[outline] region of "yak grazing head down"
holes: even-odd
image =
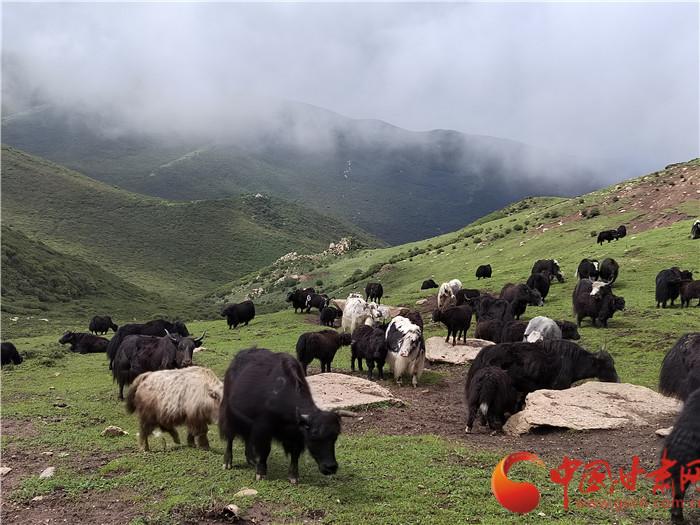
[[[297,417],[299,426],[303,434],[305,443],[311,455],[317,463],[320,472],[324,475],[331,475],[337,472],[338,466],[335,455],[335,444],[340,433],[341,429],[341,422],[340,415],[334,412],[317,410],[309,414],[298,413]]]

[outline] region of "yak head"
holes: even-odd
[[[562,332],[562,338],[569,340],[580,340],[580,335],[576,323],[569,321],[559,321],[557,322]]]
[[[594,363],[595,369],[596,367],[595,375],[600,381],[607,382],[619,382],[619,377],[616,371],[613,358],[604,348],[602,350],[593,355]]]
[[[320,472],[324,475],[331,475],[337,473],[338,465],[335,455],[335,444],[341,429],[341,419],[339,414],[329,411],[313,410],[306,413],[297,408],[297,419],[299,427],[304,437],[305,444],[318,466]]]
[[[184,368],[192,365],[192,361],[194,349],[201,346],[206,333],[206,331],[198,338],[194,338],[190,336],[183,337],[179,334],[171,334],[165,329],[166,335],[176,346],[176,353],[175,360],[178,368]]]
[[[70,331],[66,331],[63,335],[59,340],[58,343],[63,344],[72,343],[75,337],[75,333],[74,333]]]

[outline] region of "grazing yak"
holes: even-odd
[[[256,480],[263,480],[267,475],[267,461],[273,440],[281,442],[285,453],[290,456],[289,481],[295,485],[299,479],[298,461],[304,450],[308,449],[323,475],[335,474],[338,469],[335,453],[335,444],[341,431],[341,415],[355,415],[345,411],[325,411],[318,408],[314,402],[301,365],[295,358],[283,352],[275,353],[269,350],[252,348],[240,351],[234,358],[225,375],[223,399],[219,416],[220,435],[226,442],[223,467],[230,470],[233,466],[232,445],[235,436],[240,436],[245,441],[245,454],[247,462],[256,468]]]
[[[478,322],[474,337],[491,341],[495,343],[520,342],[524,340],[529,324],[524,321],[514,321],[504,322],[496,320],[487,320]],[[577,340],[581,339],[576,324],[569,321],[554,321],[561,331],[562,339]],[[530,322],[541,318],[537,317]],[[544,317],[540,319],[548,319]]]
[[[610,258],[606,258],[601,262],[600,266],[599,275],[599,279],[608,283],[612,284],[617,280],[619,272],[619,265],[614,259]]]
[[[481,279],[482,278],[491,278],[492,276],[492,268],[490,264],[486,265],[481,265],[477,268],[476,273],[477,280]]]
[[[549,275],[550,281],[556,278],[558,282],[564,282],[564,276],[559,264],[556,259],[550,259],[548,260],[537,260],[532,267],[531,274],[547,272]]]
[[[534,290],[536,290],[540,293],[543,303],[546,298],[550,289],[551,280],[546,271],[541,273],[531,274],[526,283],[527,287]]]
[[[298,309],[301,313],[306,309],[307,297],[310,295],[315,293],[315,289],[311,287],[301,289],[296,289],[291,291],[287,294],[286,301],[292,304],[294,308],[296,314]]]
[[[471,324],[472,312],[471,308],[467,305],[464,305],[447,308],[443,310],[437,309],[433,312],[432,317],[433,322],[442,322],[448,330],[445,342],[449,342],[450,334],[452,337],[452,345],[455,346],[456,342],[461,336],[465,344],[468,330]]]
[[[66,331],[58,342],[63,345],[69,343],[71,352],[83,354],[90,353],[106,353],[109,343],[108,339],[94,335],[90,333],[81,333]]]
[[[359,370],[363,371],[362,362],[364,358],[368,371],[368,379],[372,379],[374,369],[376,364],[379,379],[384,379],[383,368],[386,361],[388,349],[385,337],[385,332],[384,328],[372,327],[365,325],[361,325],[352,333],[351,354],[351,370],[355,372],[355,361],[357,361]]]
[[[308,295],[307,296],[305,305],[306,307],[306,312],[310,313],[311,308],[316,308],[319,312],[330,303],[330,300],[326,294],[321,294],[313,293]]]
[[[460,306],[466,304],[470,304],[472,300],[480,296],[481,292],[476,289],[460,289],[455,296],[455,300],[456,306]]]
[[[125,405],[129,413],[137,413],[140,423],[139,444],[144,451],[149,451],[148,437],[157,427],[170,434],[176,444],[180,443],[176,426],[187,425],[187,442],[190,447],[195,447],[195,440],[200,448],[209,450],[208,425],[215,423],[218,419],[221,401],[223,396],[223,384],[213,371],[203,367],[193,366],[184,369],[164,370],[143,373],[136,377],[128,392]]]
[[[662,308],[666,308],[666,304],[669,300],[672,308],[674,305],[674,301],[679,297],[681,284],[685,280],[692,280],[693,276],[692,272],[686,270],[682,272],[677,266],[672,268],[661,270],[656,277],[656,284],[655,295],[657,308],[661,305]]]
[[[320,311],[319,316],[319,321],[322,326],[326,326],[333,327],[336,319],[341,318],[343,313],[340,309],[330,306],[326,306]]]
[[[99,334],[103,335],[107,333],[110,329],[115,333],[118,329],[118,325],[112,322],[111,316],[94,316],[89,324],[89,331],[95,334]]]
[[[424,280],[421,286],[421,290],[431,289],[433,288],[437,288],[440,286],[432,279],[427,279],[429,280]]]
[[[525,284],[517,284],[508,283],[501,289],[500,298],[509,302],[511,306],[512,312],[516,319],[525,313],[527,305],[538,306],[543,306],[543,302],[542,297],[538,291],[532,289]]]
[[[144,372],[189,367],[192,363],[192,356],[195,348],[201,346],[205,333],[199,338],[183,337],[178,334],[171,334],[166,331],[166,336],[162,337],[142,335],[128,335],[119,346],[113,363],[112,374],[119,387],[119,399],[124,400],[123,391],[125,386],[132,383],[136,377]]]
[[[341,323],[341,331],[352,334],[357,327],[363,324],[373,325],[377,324],[382,316],[377,304],[373,302],[366,302],[362,297],[357,294],[351,294],[346,301]]]
[[[302,365],[304,373],[307,376],[307,368],[313,359],[319,359],[321,363],[321,372],[331,372],[331,365],[336,353],[340,347],[350,345],[352,341],[352,336],[348,333],[339,333],[334,330],[324,330],[317,332],[307,332],[300,335],[296,344],[296,352],[297,358]]]
[[[599,262],[595,259],[583,258],[579,264],[576,274],[579,279],[588,278],[586,279],[597,280],[599,275]]]
[[[617,231],[617,238],[620,239],[626,237],[627,231],[626,227],[625,225],[621,225],[617,228],[616,233]]]
[[[255,306],[251,300],[247,300],[240,303],[228,304],[221,312],[220,316],[226,318],[229,329],[235,328],[240,324],[247,326],[251,320],[255,318]]]
[[[601,326],[607,328],[608,320],[613,317],[614,313],[625,309],[625,303],[624,298],[613,295],[609,285],[610,284],[598,282],[594,283],[588,280],[580,280],[577,284],[572,295],[573,311],[576,317],[579,328],[583,319],[587,317],[591,318],[594,327]]]
[[[406,374],[412,376],[412,383],[415,388],[422,374],[425,362],[425,346],[421,327],[406,317],[397,316],[390,322],[386,331],[386,339],[388,350],[387,361],[398,384],[402,384],[402,376]]]
[[[681,307],[690,307],[690,299],[699,299],[698,303],[696,306],[700,307],[700,280],[683,280],[681,283],[680,289]]]
[[[377,304],[381,304],[381,299],[383,295],[383,286],[379,283],[368,283],[365,287],[365,296],[367,302],[373,301],[377,303]]]
[[[464,432],[470,433],[478,414],[482,426],[488,425],[494,432],[501,431],[506,419],[506,413],[511,414],[517,411],[518,399],[518,393],[513,386],[512,380],[506,371],[499,367],[487,366],[477,371],[470,382],[465,384],[465,404],[467,408],[467,424]]]
[[[664,449],[662,453],[662,462],[665,460],[675,462],[669,465],[668,470],[671,476],[671,485],[673,492],[673,504],[670,509],[671,519],[672,524],[684,524],[683,510],[686,490],[698,479],[692,475],[697,473],[697,463],[700,456],[700,389],[696,389],[687,399],[672,431],[666,439]]]
[[[0,344],[0,365],[4,366],[11,363],[18,365],[22,363],[23,359],[17,350],[14,344],[10,342],[4,342]]]
[[[591,353],[571,341],[563,340],[546,340],[535,343],[520,342],[499,344],[486,346],[478,353],[467,374],[467,388],[471,383],[474,376],[480,369],[490,366],[500,367],[508,373],[516,390],[525,395],[536,390],[545,389],[563,390],[570,387],[574,382],[584,379],[596,377],[601,381],[612,382],[619,381],[612,356],[604,350],[596,353]]]
[[[614,240],[618,240],[618,234],[617,230],[604,230],[599,233],[597,237],[597,244],[602,246],[603,242],[607,241],[609,243]]]
[[[659,389],[664,395],[672,396],[685,401],[692,391],[700,387],[700,332],[683,334],[664,358],[660,372]]]
[[[483,295],[474,299],[472,303],[474,307],[476,318],[479,322],[487,320],[497,320],[503,322],[511,321],[514,319],[512,309],[510,303],[503,299],[493,297],[489,295]]]
[[[542,316],[538,316],[529,321],[524,332],[522,341],[533,343],[538,341],[547,340],[558,340],[563,339],[562,332],[557,322],[547,317]]]
[[[186,326],[182,321],[169,322],[162,319],[158,319],[139,324],[135,323],[122,325],[110,340],[107,349],[107,355],[110,361],[109,368],[111,371],[113,367],[113,361],[119,347],[124,338],[130,335],[148,335],[161,337],[165,335],[167,331],[173,334],[178,334],[184,338],[190,335]]]
[[[691,239],[700,239],[700,219],[696,219],[691,228]]]

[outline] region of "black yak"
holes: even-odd
[[[247,327],[249,323],[255,316],[255,308],[253,302],[249,300],[247,300],[240,303],[230,304],[225,307],[221,312],[221,317],[226,317],[229,329],[236,328],[240,323]]]
[[[697,473],[697,463],[700,456],[700,389],[696,389],[689,395],[677,420],[665,442],[665,446],[662,455],[662,460],[674,462],[669,466],[668,471],[671,475],[671,485],[673,492],[673,504],[670,509],[672,524],[684,524],[683,510],[685,495],[693,480],[693,473]],[[683,479],[683,469],[686,473],[687,479]]]
[[[308,449],[323,475],[335,474],[338,469],[335,453],[335,444],[341,431],[341,415],[352,415],[346,411],[325,411],[318,408],[314,402],[301,365],[295,358],[285,353],[275,353],[265,349],[254,348],[240,351],[231,362],[224,379],[224,395],[219,414],[220,435],[226,442],[224,465],[228,470],[233,467],[232,446],[235,436],[241,436],[245,443],[245,454],[247,462],[256,468],[256,479],[261,480],[267,476],[267,462],[273,440],[281,442],[285,452],[290,456],[289,481],[294,484],[298,483],[299,477],[298,461],[304,450]]]
[[[663,394],[685,400],[691,392],[700,386],[700,332],[683,334],[664,357],[660,373],[659,389]]]
[[[351,345],[352,337],[350,333],[340,333],[329,329],[316,332],[307,332],[300,335],[296,344],[296,356],[302,365],[305,376],[307,373],[307,368],[313,359],[319,359],[321,363],[321,372],[331,372],[331,365],[337,351],[342,346]]]
[[[465,402],[467,409],[467,424],[464,432],[471,433],[477,414],[483,427],[488,423],[489,428],[494,431],[500,431],[505,423],[506,413],[511,414],[517,410],[518,394],[514,387],[511,379],[507,372],[499,367],[488,366],[478,370],[473,376],[470,382],[465,384]]]

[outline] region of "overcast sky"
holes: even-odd
[[[186,125],[197,118],[210,122],[232,107],[254,108],[239,95],[245,93],[302,101],[357,118],[377,118],[411,130],[448,129],[519,140],[532,145],[589,158],[613,158],[640,172],[699,156],[698,4],[692,2],[671,4],[551,4],[275,4],[3,4],[3,73],[22,70],[23,82],[3,83],[6,104],[33,92],[44,100],[69,107],[106,108],[123,114],[128,121]],[[20,93],[10,91],[12,86],[21,86]]]

